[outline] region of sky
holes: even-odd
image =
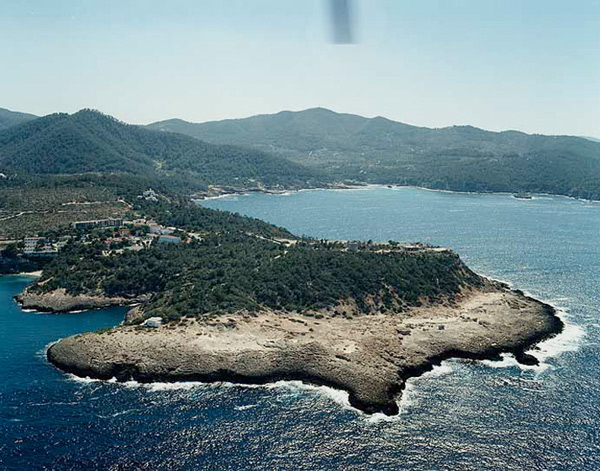
[[[467,124],[495,131],[514,129],[532,133],[600,136],[600,0],[461,0],[357,0],[351,1],[355,44],[333,44],[328,0],[0,0],[0,107],[42,115],[60,111],[72,113],[82,108],[95,108],[124,121],[141,124],[175,117],[198,122],[317,107],[367,116],[381,116],[411,124],[432,127]]]

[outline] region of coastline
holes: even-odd
[[[74,313],[83,312],[89,310],[121,306],[134,306],[146,300],[146,297],[128,298],[103,296],[99,295],[78,295],[74,296],[67,294],[66,290],[60,289],[50,292],[41,294],[33,293],[27,288],[22,292],[13,297],[23,310],[51,313]]]
[[[19,276],[35,278],[39,278],[42,276],[43,270],[36,270],[38,271],[27,272],[23,272],[15,274],[15,276]]]
[[[1,272],[0,277],[19,277],[36,278],[40,278],[42,275],[43,270],[38,270],[36,271],[25,272],[11,273],[2,273]]]
[[[292,189],[284,190],[242,189],[234,191],[230,191],[220,194],[210,196],[192,195],[191,198],[194,202],[200,202],[206,200],[226,199],[231,197],[246,196],[255,193],[262,193],[267,195],[282,196],[289,195],[295,193],[313,191],[338,191],[380,189],[414,189],[440,193],[480,196],[490,195],[507,196],[514,197],[515,192],[479,191],[472,192],[466,191],[439,189],[413,185],[365,183],[357,183],[355,184],[345,184],[337,186]],[[589,199],[553,193],[543,193],[531,192],[530,195],[535,199],[540,197],[545,198],[563,198],[576,201],[588,203],[600,203],[600,200]],[[531,199],[524,199],[523,201],[531,201]]]
[[[532,365],[538,361],[525,351],[561,332],[564,326],[553,307],[514,291],[496,289],[486,293],[470,293],[457,307],[441,306],[421,307],[400,319],[382,314],[358,317],[353,320],[326,319],[318,320],[297,315],[266,312],[256,316],[228,315],[211,322],[190,321],[177,327],[162,326],[158,330],[124,325],[106,333],[88,333],[64,339],[48,348],[47,359],[60,369],[78,376],[107,380],[114,377],[119,381],[135,380],[141,383],[189,381],[265,384],[281,380],[296,380],[348,391],[351,406],[370,414],[380,412],[390,416],[399,413],[397,400],[409,379],[427,373],[447,359],[500,360],[502,353],[511,353],[521,362]],[[477,313],[480,319],[474,319],[468,313]],[[499,311],[505,319],[498,319]]]

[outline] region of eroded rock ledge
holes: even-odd
[[[61,340],[48,350],[48,360],[68,373],[102,379],[135,380],[142,382],[194,380],[263,383],[283,379],[292,379],[331,386],[348,391],[353,406],[367,413],[382,412],[389,415],[398,413],[397,399],[409,377],[418,376],[447,358],[495,359],[503,352],[512,352],[522,361],[535,362],[534,358],[523,353],[536,343],[560,332],[564,326],[550,306],[506,288],[495,287],[484,290],[465,292],[454,306],[439,305],[415,308],[402,315],[364,315],[351,319],[336,317],[319,319],[293,314],[263,312],[257,315],[227,315],[208,321],[186,320],[177,326],[166,325],[156,329],[132,326],[122,326],[105,333],[86,333]]]
[[[25,309],[33,309],[43,312],[55,312],[53,313],[104,308],[114,306],[127,306],[142,302],[146,299],[142,297],[135,298],[113,297],[98,295],[78,295],[74,296],[67,293],[65,289],[58,289],[44,293],[37,293],[27,289],[25,291],[15,296],[16,301]]]

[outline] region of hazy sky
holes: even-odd
[[[142,123],[173,117],[202,121],[321,106],[340,111],[372,116],[380,115],[412,124],[435,127],[468,123],[492,130],[514,129],[551,134],[600,135],[600,1],[512,0],[439,0],[354,0],[356,45],[331,45],[327,0],[0,0],[0,107],[40,114],[62,111],[73,112],[84,107],[96,108],[129,122]]]

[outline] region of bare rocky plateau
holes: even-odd
[[[329,386],[348,391],[351,405],[367,413],[398,414],[397,401],[408,378],[422,374],[445,359],[454,358],[479,359],[498,359],[501,352],[512,352],[520,362],[535,363],[536,359],[524,352],[539,342],[560,332],[564,326],[552,307],[496,283],[489,283],[484,289],[464,291],[453,303],[422,306],[397,315],[380,314],[355,316],[351,318],[339,316],[318,318],[297,314],[264,311],[254,315],[243,313],[202,320],[186,319],[178,325],[164,325],[158,328],[124,325],[103,333],[86,333],[61,340],[49,348],[47,354],[49,361],[64,371],[84,377],[150,382],[157,381],[224,381],[261,384],[278,380],[301,380],[309,383]]]

